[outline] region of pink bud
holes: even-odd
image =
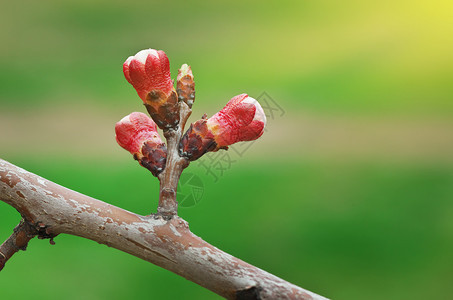
[[[131,56],[123,63],[123,71],[127,80],[136,90],[140,98],[145,102],[149,93],[154,90],[163,92],[168,95],[173,89],[173,83],[171,79],[169,61],[164,51],[152,49],[140,50],[135,56]]]
[[[205,153],[209,151],[217,151],[220,149],[227,149],[227,146],[238,142],[255,140],[263,134],[266,121],[266,116],[259,102],[245,94],[241,94],[231,99],[223,109],[209,119],[204,118],[193,123],[183,137],[180,144],[180,150],[182,155],[187,157],[192,161],[197,159]]]
[[[148,169],[156,176],[162,171],[165,166],[166,160],[166,148],[157,131],[157,127],[154,121],[145,114],[137,112],[133,112],[118,122],[115,127],[116,139],[120,146],[131,153],[134,157],[143,166]]]
[[[170,72],[169,61],[166,55],[163,51],[157,51],[153,49],[147,49],[139,52],[134,56],[129,57],[123,64],[123,71],[126,78],[136,90],[139,96],[142,100],[148,112],[152,118],[161,129],[175,128],[179,121],[179,111],[178,98],[171,79]]]
[[[233,144],[237,142],[254,140],[260,137],[263,133],[266,122],[266,116],[260,104],[255,99],[250,97],[246,94],[242,94],[232,98],[222,110],[207,120],[207,128],[211,131],[218,146],[219,147],[224,147]]]

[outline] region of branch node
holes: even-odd
[[[37,222],[36,229],[38,237],[38,239],[49,239],[53,240],[57,235],[52,232],[51,226],[49,226],[41,222]],[[51,243],[52,245],[52,242]]]
[[[261,300],[262,298],[260,294],[261,294],[261,292],[262,288],[258,286],[250,286],[245,289],[237,291],[236,294],[236,299],[239,300]]]
[[[145,216],[151,218],[155,220],[164,219],[162,220],[168,221],[172,220],[175,216],[176,217],[178,216],[175,214],[158,211],[157,213],[153,213],[149,215]]]

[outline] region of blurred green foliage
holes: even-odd
[[[126,57],[148,47],[165,50],[170,59],[172,74],[185,62],[194,69],[197,91],[195,115],[222,107],[230,97],[242,92],[257,96],[266,91],[294,116],[303,111],[317,114],[376,115],[384,121],[389,115],[451,119],[453,108],[453,5],[451,1],[304,1],[167,1],[25,1],[2,1],[0,13],[0,118],[5,111],[20,116],[23,109],[38,115],[53,105],[65,107],[69,115],[79,104],[126,115],[140,105],[139,99],[123,77],[121,66]],[[194,207],[180,209],[181,216],[189,221],[192,231],[214,245],[291,282],[333,299],[444,299],[452,294],[453,262],[453,168],[451,162],[379,160],[359,158],[344,160],[302,157],[295,152],[284,158],[286,145],[277,145],[272,157],[249,156],[240,160],[216,182],[199,167],[193,166],[188,170],[201,178],[205,188],[201,203]],[[216,295],[180,277],[126,254],[77,237],[58,236],[55,247],[34,239],[26,252],[15,255],[0,274],[0,294],[2,299],[97,299],[154,298],[217,299]],[[147,214],[156,209],[159,182],[124,153],[122,161],[109,151],[95,153],[89,158],[55,149],[46,155],[35,154],[36,145],[10,151],[6,141],[0,141],[0,156],[30,171],[70,188],[140,214]],[[0,239],[5,239],[19,220],[19,215],[9,206],[0,201]],[[298,138],[299,128],[289,128],[289,133]],[[2,126],[0,133],[14,129]]]
[[[118,104],[135,94],[122,77],[121,66],[126,57],[148,47],[164,49],[170,58],[173,75],[182,63],[190,63],[196,75],[199,104],[229,97],[244,91],[256,96],[264,90],[279,97],[293,107],[301,108],[346,110],[451,113],[453,108],[451,99],[453,74],[451,11],[453,7],[450,1],[433,1],[438,4],[424,1],[381,1],[373,3],[360,1],[238,1],[207,2],[203,1],[179,2],[131,1],[29,1],[3,2],[0,14],[2,41],[0,65],[0,100],[3,105],[31,105],[49,101],[72,101],[86,98]]]

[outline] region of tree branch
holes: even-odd
[[[0,199],[18,210],[24,220],[15,232],[0,248],[5,258],[9,258],[18,249],[23,247],[36,233],[43,238],[51,238],[63,233],[83,237],[118,249],[162,267],[188,279],[228,299],[325,299],[325,298],[303,289],[242,261],[214,247],[192,233],[187,222],[176,216],[166,221],[161,215],[141,216],[68,189],[24,170],[0,159]],[[6,243],[14,246],[2,246]]]
[[[28,223],[22,219],[18,225],[14,229],[13,233],[0,247],[0,271],[2,270],[5,264],[14,254],[20,250],[26,250],[28,243],[31,239],[37,235],[37,230]]]

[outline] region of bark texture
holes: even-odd
[[[7,249],[17,250],[25,247],[29,239],[36,235],[42,238],[51,238],[63,233],[83,237],[115,248],[162,267],[188,279],[228,299],[327,299],[294,285],[228,254],[207,243],[190,231],[187,222],[177,216],[170,217],[159,215],[141,216],[63,187],[24,170],[0,159],[0,199],[18,210],[24,219],[18,227],[26,229],[15,230],[12,236],[2,246],[13,241],[19,241],[16,245],[10,245]],[[0,261],[10,257],[13,253],[8,255],[0,254]]]

